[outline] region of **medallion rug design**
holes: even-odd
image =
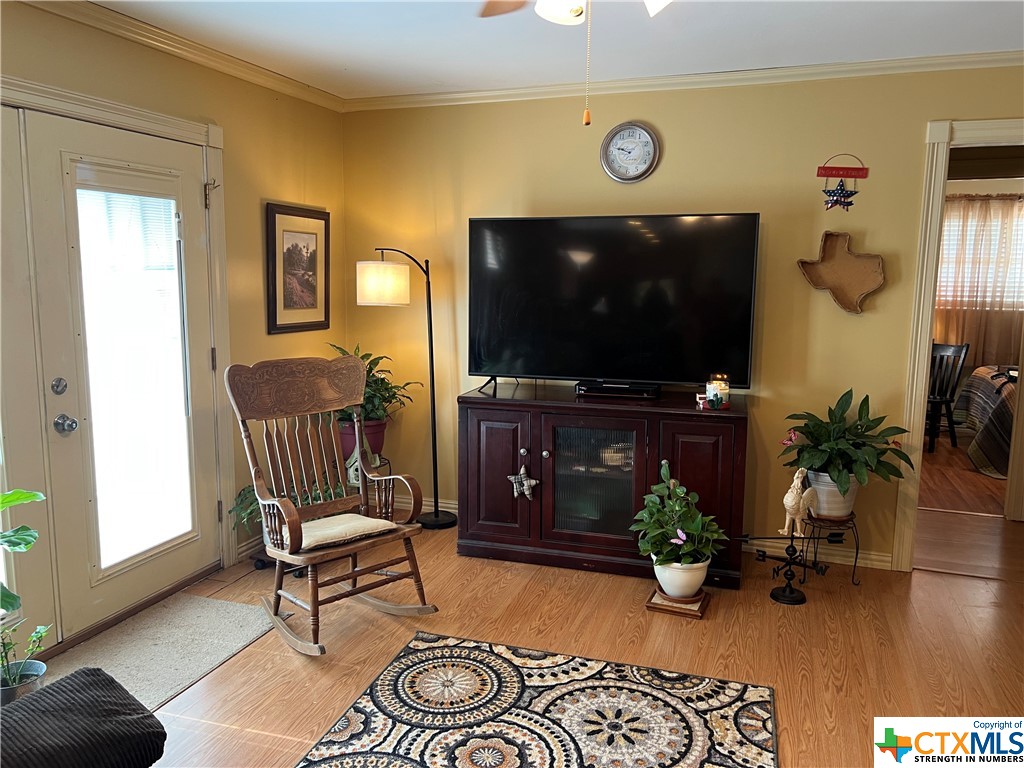
[[[583,768],[725,766],[777,766],[773,688],[419,632],[296,767],[353,768]]]

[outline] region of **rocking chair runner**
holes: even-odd
[[[407,524],[421,513],[422,493],[415,478],[403,474],[384,476],[375,474],[366,458],[360,409],[364,394],[365,366],[357,357],[345,356],[334,359],[304,358],[263,361],[252,366],[232,365],[224,372],[227,390],[239,424],[257,498],[260,503],[268,554],[277,561],[273,599],[261,599],[274,625],[294,649],[313,656],[326,653],[319,641],[320,606],[351,597],[389,614],[414,615],[434,613],[437,607],[427,604],[411,538],[421,532],[420,524]],[[335,412],[353,406],[360,468],[357,494],[349,493]],[[371,597],[366,592],[396,581],[412,578],[420,604],[398,604]],[[301,638],[279,614],[282,598],[309,612],[311,641]],[[370,565],[359,565],[359,554],[395,540],[403,542],[405,554]],[[309,587],[308,603],[283,589],[285,572],[306,570]],[[404,518],[395,521],[394,481],[402,482],[412,497],[412,508]],[[348,572],[319,581],[320,567],[346,558],[349,562]],[[341,584],[345,590],[321,596],[322,589]],[[376,506],[370,504],[368,482],[375,483]],[[395,572],[382,570],[408,562],[408,570]],[[248,422],[259,422],[255,441]],[[381,576],[368,583],[359,584],[359,578]]]

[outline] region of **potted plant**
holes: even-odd
[[[902,462],[914,469],[911,459],[894,438],[909,431],[899,426],[880,428],[886,416],[871,417],[868,395],[861,400],[855,418],[848,417],[854,396],[852,388],[844,393],[833,407],[829,407],[827,420],[808,412],[788,415],[786,419],[801,421],[800,425],[793,427],[781,442],[785,446],[780,456],[796,453],[784,466],[805,468],[811,485],[818,493],[818,503],[811,511],[817,517],[845,518],[851,515],[858,487],[867,484],[870,472],[886,481],[904,476],[897,462]]]
[[[366,368],[366,377],[362,417],[369,450],[374,454],[381,454],[386,426],[393,413],[413,400],[406,390],[413,384],[423,386],[420,382],[406,382],[400,385],[391,380],[392,372],[388,369],[380,367],[383,362],[392,360],[386,356],[375,356],[370,353],[361,352],[358,343],[352,352],[334,344],[329,345],[341,355],[354,355],[362,360]],[[347,458],[355,451],[355,439],[352,408],[347,408],[337,413],[341,431],[343,452]]]
[[[46,669],[45,663],[31,659],[38,652],[43,649],[41,642],[49,630],[50,626],[39,626],[29,635],[21,661],[17,659],[18,644],[13,636],[25,619],[0,628],[0,704],[6,704],[41,686]],[[0,546],[11,552],[24,552],[31,548],[38,537],[38,532],[24,525],[0,532]],[[24,503],[43,500],[44,496],[38,492],[15,489],[0,494],[0,513],[7,508]],[[22,603],[20,596],[8,589],[5,584],[0,583],[0,607],[6,612],[18,611]]]
[[[651,487],[652,493],[644,496],[644,508],[639,511],[630,530],[639,532],[638,544],[640,553],[652,557],[656,577],[664,593],[670,598],[687,598],[695,596],[704,582],[712,555],[724,547],[720,542],[728,538],[711,516],[702,515],[697,508],[698,494],[689,491],[670,476],[668,461],[662,460],[660,470],[661,482]]]

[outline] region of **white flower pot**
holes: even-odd
[[[655,574],[663,592],[669,597],[678,598],[684,598],[691,597],[699,591],[706,577],[710,561],[699,562],[701,563],[685,564],[672,563],[664,565],[654,565]]]
[[[807,476],[818,497],[817,502],[812,508],[813,517],[837,519],[849,517],[852,513],[858,489],[860,485],[854,476],[850,474],[850,485],[846,496],[841,495],[838,488],[827,473],[808,471]]]

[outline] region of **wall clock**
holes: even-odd
[[[613,180],[624,183],[635,183],[649,176],[656,167],[659,157],[659,140],[651,127],[636,121],[627,121],[612,128],[602,142],[600,153],[602,167]]]

